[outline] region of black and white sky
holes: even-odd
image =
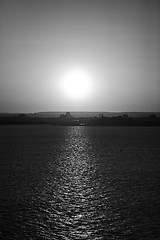
[[[160,111],[160,38],[160,3],[156,0],[86,0],[10,0],[0,0],[0,112],[24,112],[47,111]],[[87,73],[90,83],[90,88],[86,96],[81,98],[70,98],[62,89],[63,81],[68,72],[76,69],[81,69],[80,71]]]

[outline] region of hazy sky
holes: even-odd
[[[72,0],[57,1],[51,0],[18,0],[0,0],[0,112],[25,112],[48,111],[160,111],[160,30],[159,26],[160,14],[160,5],[159,1],[151,0],[147,1],[113,0]],[[87,72],[90,78],[90,90],[87,96],[83,99],[71,99],[62,91],[60,83],[68,71],[74,71],[75,67]]]

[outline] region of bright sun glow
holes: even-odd
[[[89,94],[91,87],[90,77],[88,73],[86,71],[79,69],[73,69],[64,74],[62,81],[62,87],[65,94],[70,98],[74,100],[82,99],[86,98]]]

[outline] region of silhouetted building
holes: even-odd
[[[70,113],[71,112],[67,112],[64,114],[60,114],[60,119],[64,119],[65,120],[73,118],[72,117]]]
[[[99,117],[102,118],[104,117],[102,112],[101,114],[100,112]]]
[[[21,118],[26,118],[27,116],[27,114],[22,114],[22,113],[18,115],[20,119]]]
[[[71,112],[66,112],[66,115],[65,113],[66,118],[72,118],[72,117],[70,113]]]
[[[154,114],[152,114],[148,115],[149,120],[150,119],[154,119],[158,117]]]
[[[123,118],[127,119],[128,118],[128,114],[123,114]]]

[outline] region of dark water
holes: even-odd
[[[156,127],[58,127],[44,125],[42,126],[0,126],[0,239],[25,239],[29,240],[40,239],[52,240],[60,239],[69,240],[84,239],[95,240],[106,239],[111,240],[122,239],[160,239],[160,191],[159,187],[160,183],[160,128]]]

